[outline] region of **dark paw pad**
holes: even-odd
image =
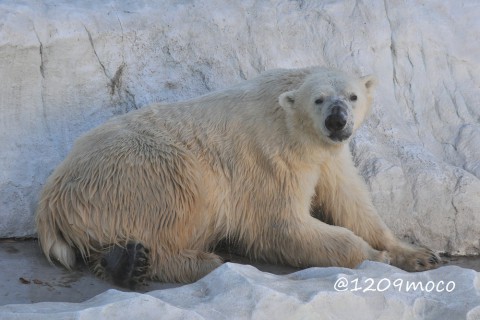
[[[137,285],[142,285],[146,283],[146,276],[149,265],[148,250],[140,243],[134,242],[130,242],[124,247],[116,245],[105,249],[97,261],[96,265],[93,266],[93,270],[97,275],[110,280],[115,284],[122,287],[126,287],[134,290]]]

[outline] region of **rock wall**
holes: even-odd
[[[232,1],[103,1],[5,0],[0,3],[0,74],[2,81],[0,88],[0,237],[29,236],[35,233],[33,214],[40,188],[56,165],[64,158],[76,137],[114,115],[124,113],[156,101],[173,101],[195,96],[250,78],[269,68],[325,65],[360,74],[376,73],[379,83],[373,113],[351,144],[356,162],[372,191],[375,204],[385,221],[400,237],[444,251],[460,254],[479,254],[480,208],[480,44],[478,40],[480,8],[476,0],[457,0],[430,2],[418,0],[394,1],[339,1],[270,1],[266,0]]]

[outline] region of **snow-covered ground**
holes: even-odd
[[[299,271],[289,267],[254,262],[226,253],[222,255],[234,262],[226,264],[196,283],[183,286],[150,282],[148,287],[140,287],[138,293],[119,288],[95,277],[84,267],[80,266],[77,270],[70,272],[62,268],[49,265],[43,256],[36,241],[19,241],[2,240],[0,246],[0,319],[209,319],[436,319],[480,319],[479,275],[480,265],[480,258],[449,258],[441,269],[420,273],[407,273],[393,267],[378,263],[366,262],[356,269],[332,268],[315,268]]]
[[[358,269],[328,268],[311,268],[288,275],[280,276],[262,272],[252,266],[228,263],[223,265],[204,278],[193,284],[176,288],[154,291],[143,294],[131,292],[124,292],[112,289],[82,303],[47,302],[27,305],[8,305],[0,308],[0,318],[5,319],[179,319],[382,319],[479,319],[480,315],[479,280],[477,272],[453,266],[445,267],[432,271],[416,274],[408,273],[384,264],[372,262],[364,262]]]

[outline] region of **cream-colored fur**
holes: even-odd
[[[113,119],[82,136],[75,144],[71,152],[46,182],[37,211],[38,236],[45,254],[71,269],[75,261],[74,247],[85,257],[109,245],[138,241],[150,250],[151,267],[149,273],[150,277],[165,281],[189,282],[197,280],[221,264],[221,258],[209,251],[220,239],[227,238],[236,241],[247,255],[274,262],[280,262],[300,267],[315,266],[341,266],[352,267],[367,259],[393,263],[408,270],[428,269],[434,266],[435,254],[427,249],[410,247],[398,241],[378,217],[365,185],[354,168],[347,141],[332,141],[324,124],[329,112],[328,101],[344,101],[349,109],[348,120],[354,130],[360,126],[370,109],[374,78],[353,78],[338,71],[321,68],[308,68],[295,70],[274,70],[230,88],[187,101],[165,105],[154,105]],[[332,226],[314,218],[312,214],[324,217],[338,226]],[[321,104],[314,102],[320,95],[325,102]],[[355,101],[348,100],[353,93],[358,97]]]

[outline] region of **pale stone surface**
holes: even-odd
[[[0,307],[0,319],[64,319],[68,318],[87,319],[164,319],[410,319],[478,319],[480,300],[479,274],[472,270],[451,266],[420,273],[407,273],[394,267],[374,262],[365,262],[355,270],[340,268],[313,268],[282,276],[262,272],[251,266],[228,263],[223,265],[196,283],[178,288],[154,291],[144,294],[123,292],[111,289],[83,303],[46,302],[27,305],[8,305]],[[335,283],[343,278],[348,285],[343,291],[335,290]]]
[[[341,268],[314,268],[291,274],[297,270],[279,265],[271,265],[249,261],[238,256],[229,254],[224,257],[238,263],[254,264],[256,268],[234,264],[226,264],[197,283],[179,288],[178,284],[150,282],[148,286],[137,288],[145,295],[118,291],[119,288],[92,275],[84,265],[72,272],[48,264],[35,241],[19,241],[2,240],[0,247],[0,319],[178,319],[218,319],[261,318],[270,319],[431,319],[479,319],[479,281],[477,272],[465,268],[480,270],[479,258],[449,258],[448,267],[424,273],[408,273],[383,264],[367,262],[352,270]],[[343,277],[350,284],[340,292],[335,292],[334,283]]]
[[[48,0],[26,1],[5,0],[0,3],[0,72],[2,79],[0,93],[0,237],[26,236],[35,234],[33,214],[39,190],[52,170],[63,158],[79,135],[110,117],[155,101],[172,101],[191,97],[232,84],[271,68],[326,65],[361,74],[375,73],[380,81],[371,118],[352,143],[356,161],[373,194],[375,204],[387,224],[400,236],[438,250],[461,254],[477,254],[479,250],[480,212],[480,89],[480,44],[478,40],[480,8],[475,0],[457,0],[430,2],[415,0],[401,1],[235,1],[231,2],[215,1],[66,1]]]

